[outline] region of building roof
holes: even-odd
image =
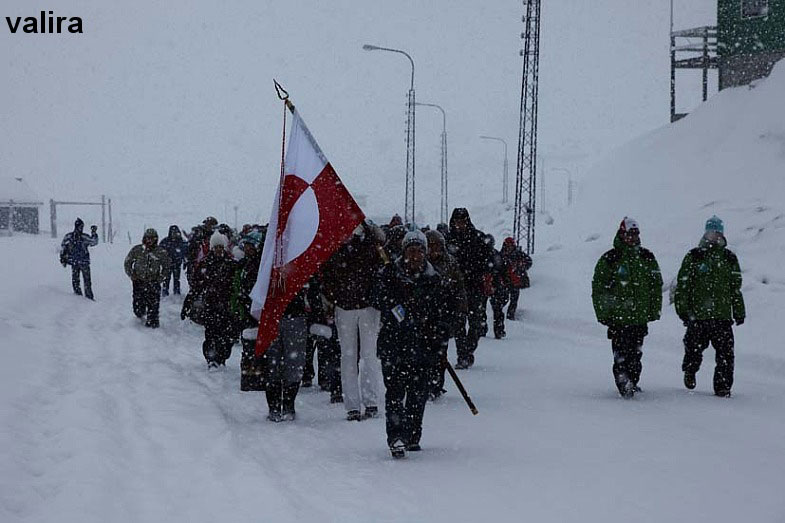
[[[0,177],[0,203],[7,203],[12,200],[16,204],[23,204],[44,205],[38,196],[22,178],[8,177]]]

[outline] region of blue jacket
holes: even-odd
[[[75,230],[65,235],[61,244],[60,258],[62,263],[66,263],[76,267],[84,267],[90,265],[90,256],[87,248],[98,245],[98,236],[96,232],[91,235]]]

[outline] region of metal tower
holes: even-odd
[[[520,117],[513,231],[517,245],[524,247],[528,254],[534,253],[535,227],[537,148],[539,54],[541,7],[541,0],[523,0],[525,11],[522,21],[525,27],[520,37],[524,40],[524,47],[520,53],[523,59]]]

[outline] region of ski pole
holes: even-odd
[[[445,361],[446,365],[446,368],[457,387],[463,398],[467,404],[473,415],[478,415],[478,410],[469,396],[466,390],[449,361]]]

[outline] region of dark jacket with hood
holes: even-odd
[[[231,328],[230,304],[233,276],[235,268],[235,263],[227,251],[222,255],[217,254],[215,250],[211,250],[194,273],[194,285],[204,304],[201,314],[201,324],[206,326]]]
[[[449,328],[446,321],[446,312],[444,308],[444,291],[439,274],[428,261],[425,270],[416,276],[411,276],[404,270],[402,257],[387,265],[375,278],[372,295],[373,307],[381,311],[381,326],[377,341],[377,355],[383,361],[406,361],[424,365],[430,364],[438,356],[433,348]],[[398,318],[392,310],[399,306],[402,313]]]
[[[178,226],[173,225],[170,226],[168,236],[160,242],[160,246],[165,249],[171,261],[174,266],[181,265],[186,255],[188,247],[188,242],[184,240]]]
[[[683,321],[708,320],[744,320],[746,315],[743,297],[741,292],[742,276],[738,260],[735,254],[726,248],[726,239],[722,236],[719,242],[710,242],[703,237],[698,248],[690,250],[683,260],[679,273],[675,296],[675,305],[677,314]]]
[[[77,219],[73,231],[65,235],[62,241],[61,246],[60,257],[61,263],[66,263],[76,267],[84,267],[90,265],[90,257],[88,248],[98,245],[98,236],[95,231],[90,235],[83,233],[84,222],[80,219]]]
[[[625,243],[618,232],[614,240],[614,248],[602,255],[596,265],[592,282],[592,298],[597,320],[607,326],[644,326],[649,322],[660,319],[662,301],[662,276],[656,259],[650,251],[637,245],[632,246]]]
[[[362,236],[353,235],[348,243],[344,244],[322,267],[322,289],[326,297],[337,306],[345,310],[356,310],[371,307],[370,293],[374,277],[384,263],[377,249],[384,244],[384,233],[377,227],[364,224]]]
[[[467,298],[464,279],[457,262],[453,256],[447,252],[446,243],[442,234],[437,231],[429,231],[425,234],[429,240],[433,238],[441,245],[443,254],[440,258],[434,259],[429,255],[429,260],[441,277],[445,301],[445,311],[448,317],[446,319],[451,326],[451,334],[457,334],[463,327],[468,309]]]
[[[482,286],[484,277],[493,271],[493,248],[487,243],[485,234],[481,231],[477,230],[471,221],[468,212],[465,208],[455,208],[451,216],[449,233],[446,239],[448,252],[456,258],[464,278],[465,284],[469,289],[475,289]],[[466,219],[467,227],[462,231],[457,230],[454,225],[457,219]]]
[[[145,238],[151,237],[155,239],[155,245],[151,248],[147,248],[144,243],[135,246],[130,250],[125,259],[124,266],[125,271],[128,277],[134,281],[149,282],[163,282],[168,276],[171,262],[167,253],[157,242],[157,235],[153,235],[148,229],[143,238],[143,243]]]

